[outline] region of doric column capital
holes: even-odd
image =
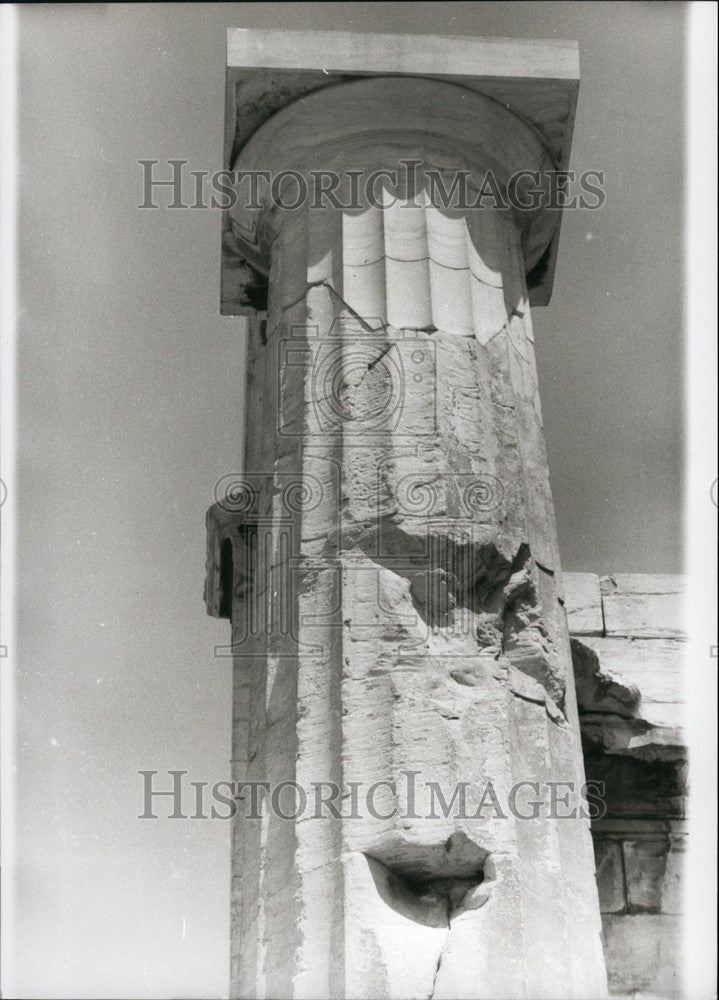
[[[551,198],[550,175],[555,168],[554,157],[537,130],[493,99],[454,83],[416,77],[375,77],[327,87],[294,101],[271,117],[255,132],[232,165],[239,179],[235,189],[236,200],[230,212],[232,233],[255,267],[268,274],[273,239],[286,212],[337,207],[349,212],[393,205],[398,199],[407,205],[428,204],[447,213],[502,209],[510,214],[519,231],[526,268],[530,272],[548,248],[559,221],[559,212],[545,207]]]
[[[537,171],[543,182],[538,185],[526,174],[510,195],[527,205],[544,197],[550,172],[567,170],[579,80],[577,44],[554,40],[485,39],[400,35],[386,36],[337,32],[260,31],[229,29],[228,40],[225,169],[235,171],[266,170],[273,178],[285,170],[307,171],[337,169],[393,169],[403,159],[418,160],[430,170],[469,171],[475,192],[485,190],[484,204],[491,202],[495,183],[505,195],[511,177],[522,171]],[[222,312],[226,315],[265,315],[270,248],[279,220],[265,210],[271,200],[271,180],[259,182],[256,199],[248,198],[250,183],[234,193],[233,206],[224,213],[222,256]],[[508,212],[519,227],[530,304],[545,305],[551,296],[561,213],[553,209],[512,206]],[[284,189],[292,200],[290,181]],[[348,190],[343,181],[338,193]]]

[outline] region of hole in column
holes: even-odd
[[[379,846],[366,853],[372,877],[379,896],[385,904],[398,913],[414,922],[434,927],[448,927],[450,919],[459,909],[480,907],[488,896],[476,892],[485,880],[485,867],[489,854],[463,832],[458,831],[442,842],[431,845],[414,844],[397,837],[386,840]]]

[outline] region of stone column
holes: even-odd
[[[341,182],[321,209],[301,198],[303,181],[288,176],[282,189],[285,208],[271,206],[269,185],[261,186],[257,206],[233,210],[233,229],[255,267],[270,275],[267,320],[250,326],[245,472],[210,512],[207,599],[211,613],[231,613],[234,657],[234,778],[239,781],[297,782],[302,810],[294,810],[292,788],[259,804],[260,819],[247,818],[249,790],[233,828],[232,993],[236,997],[600,997],[606,990],[589,821],[579,815],[584,777],[525,276],[541,257],[557,225],[557,212],[497,206],[497,189],[507,195],[517,170],[551,170],[551,158],[531,127],[489,98],[448,83],[404,77],[357,80],[304,97],[271,117],[246,145],[235,170],[336,172]],[[445,192],[459,175],[467,178],[470,204],[485,190],[484,208],[444,204],[427,177],[440,178]],[[317,782],[344,789],[330,806],[317,807]],[[376,181],[377,205],[364,181],[376,169],[390,172]],[[361,201],[342,209],[353,190]]]

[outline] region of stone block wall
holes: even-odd
[[[611,993],[628,996],[640,993],[655,996],[678,996],[681,989],[680,973],[682,902],[681,884],[682,858],[685,847],[685,827],[683,821],[605,819],[594,824],[593,835],[603,929],[603,940]]]
[[[682,860],[686,842],[686,743],[683,718],[685,637],[682,626],[683,577],[645,574],[598,577],[591,574],[569,572],[564,578],[587,777],[604,782],[606,814],[592,825],[605,954],[610,991],[615,996],[675,997],[681,993]]]
[[[683,627],[683,604],[685,589],[685,577],[681,575],[655,574],[614,574],[602,577],[587,573],[564,573],[565,596],[570,633],[575,636],[601,636],[652,639],[658,638],[685,639]]]

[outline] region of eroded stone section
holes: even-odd
[[[646,759],[677,759],[685,756],[683,669],[686,646],[680,641],[658,639],[648,640],[606,636],[571,640],[583,739],[602,748],[607,753]]]
[[[525,546],[520,550],[513,566],[511,575],[502,592],[504,605],[501,614],[503,633],[502,651],[512,665],[511,683],[513,691],[520,696],[536,700],[539,693],[543,692],[550,706],[563,709],[566,679],[564,673],[565,665],[556,647],[556,637],[551,634],[549,622],[543,612],[540,589],[546,573],[531,558],[529,548]]]
[[[635,684],[613,673],[603,665],[597,651],[576,638],[571,638],[571,644],[577,699],[582,714],[613,714],[621,718],[628,719],[635,715],[641,696],[639,690]]]

